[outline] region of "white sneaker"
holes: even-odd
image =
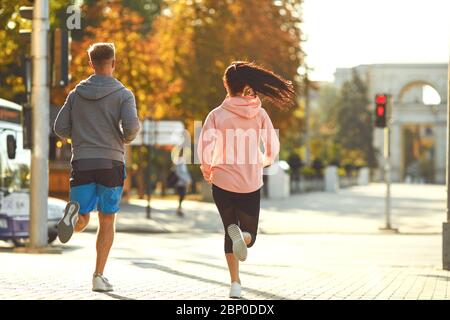
[[[75,225],[77,221],[78,217],[78,213],[80,208],[79,203],[71,201],[67,203],[65,208],[64,215],[58,223],[58,235],[59,239],[63,244],[69,241],[73,234]]]
[[[98,292],[106,292],[113,291],[113,287],[109,282],[107,278],[102,275],[96,274],[93,275],[93,281],[92,279],[93,286],[92,290]]]
[[[247,246],[244,240],[243,234],[242,233],[239,227],[235,224],[232,224],[228,226],[228,234],[230,237],[233,243],[233,251],[234,255],[237,259],[241,261],[245,261],[247,257]]]
[[[232,282],[230,289],[230,292],[229,297],[232,298],[241,298],[241,285],[237,282]]]

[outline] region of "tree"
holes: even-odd
[[[25,57],[29,57],[31,53],[31,34],[21,34],[20,30],[31,30],[31,21],[21,18],[19,11],[20,6],[33,6],[33,0],[0,0],[0,97],[21,103],[26,102],[25,90]],[[50,30],[53,30],[56,26],[60,26],[62,22],[58,13],[61,9],[65,8],[70,4],[71,0],[55,0],[50,2],[49,21],[50,19]]]
[[[300,48],[301,38],[299,12],[301,0],[281,1],[236,0],[216,0],[194,1],[169,1],[164,14],[155,21],[153,40],[159,44],[157,54],[171,57],[172,62],[162,66],[169,79],[180,81],[182,89],[173,107],[186,119],[203,119],[210,110],[219,105],[225,96],[222,80],[224,70],[232,60],[249,60],[266,66],[290,80],[298,80],[297,68],[303,64],[303,53]],[[295,108],[285,112],[280,111],[265,103],[266,108],[273,118],[276,127],[280,129],[282,135],[297,122],[293,116]],[[157,92],[164,91],[158,88]],[[159,104],[158,99],[155,104]]]
[[[356,71],[354,71],[351,80],[344,83],[341,90],[340,97],[336,107],[336,126],[337,124],[336,140],[343,148],[347,149],[347,154],[360,154],[350,151],[359,151],[363,158],[358,160],[359,156],[353,156],[347,161],[359,161],[363,160],[366,164],[372,167],[376,165],[375,152],[373,146],[373,128],[371,111],[368,109],[369,103],[367,87],[363,80],[360,78]]]
[[[93,42],[114,42],[116,49],[116,65],[115,76],[128,87],[132,90],[135,95],[140,117],[156,116],[162,111],[155,108],[155,100],[167,102],[179,92],[179,83],[165,77],[162,67],[166,62],[165,56],[155,54],[158,44],[151,39],[149,34],[142,31],[145,24],[144,18],[137,12],[120,4],[120,1],[98,1],[94,5],[82,7],[87,19],[92,16],[102,11],[103,17],[93,26],[85,26],[83,38],[72,42],[71,82],[69,86],[63,90],[54,92],[52,102],[57,105],[62,104],[68,91],[77,83],[90,75],[92,71],[88,65],[87,49]],[[165,104],[166,115],[171,115],[171,109]],[[153,90],[158,82],[158,91]]]
[[[317,108],[312,108],[310,118],[310,138],[312,158],[319,158],[329,163],[333,162],[339,155],[339,146],[336,141],[335,137],[337,132],[336,124],[337,110],[336,106],[339,100],[339,93],[335,85],[323,83],[317,88]]]
[[[21,28],[31,29],[31,22],[20,18],[19,11],[19,7],[30,5],[31,1],[19,0],[1,0],[0,3],[0,88],[0,98],[18,101],[23,99],[23,95],[25,91],[25,86],[23,76],[23,68],[24,62],[22,58],[29,53],[30,49],[29,40],[19,34]]]

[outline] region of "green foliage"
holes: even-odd
[[[324,85],[319,88],[318,97],[318,108],[312,110],[310,119],[311,149],[313,158],[320,158],[329,164],[338,162],[340,166],[351,165],[360,167],[367,166],[375,167],[376,163],[375,151],[373,147],[373,129],[371,108],[367,96],[367,87],[363,80],[355,72],[351,80],[345,83],[340,90],[331,85]]]
[[[340,156],[341,149],[340,145],[336,142],[336,108],[339,98],[339,91],[332,85],[328,85],[324,84],[319,87],[317,95],[317,108],[311,110],[309,130],[310,128],[310,142],[312,158],[319,158],[329,163],[336,159]]]
[[[300,171],[301,175],[307,178],[312,178],[316,176],[316,170],[313,168],[309,166],[304,166],[306,167],[302,167]]]
[[[341,177],[345,177],[347,174],[346,170],[343,168],[338,168],[338,176]]]
[[[0,97],[13,100],[17,98],[17,95],[23,94],[25,90],[24,82],[21,76],[23,62],[22,59],[30,50],[29,40],[19,34],[20,29],[31,29],[31,22],[21,18],[19,14],[19,6],[29,6],[31,2],[23,0],[0,0]]]
[[[367,94],[367,86],[354,70],[351,80],[345,83],[342,87],[340,97],[336,108],[337,110],[336,123],[337,127],[336,140],[344,149],[360,151],[362,160],[372,167],[376,165],[375,152],[373,146],[373,134],[374,130],[372,122],[372,115]],[[356,161],[358,159],[352,159]]]
[[[32,6],[34,1],[26,0],[0,0],[0,97],[19,102],[24,102],[25,99],[24,94],[26,89],[24,83],[24,58],[30,56],[31,44],[31,38],[30,34],[20,34],[20,30],[31,30],[31,21],[22,18],[19,13],[20,6]],[[50,1],[50,28],[52,29],[61,25],[62,21],[58,13],[65,8],[72,1],[66,0]]]

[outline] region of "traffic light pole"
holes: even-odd
[[[385,168],[384,173],[386,186],[385,209],[385,225],[381,230],[391,230],[391,175],[390,152],[390,129],[388,125],[384,130],[384,148]]]
[[[305,123],[304,134],[305,154],[305,158],[304,160],[306,165],[310,165],[311,163],[311,157],[310,136],[310,131],[309,127],[310,119],[310,109],[309,88],[310,84],[308,74],[308,72],[306,72],[304,82],[304,101],[305,105],[304,106],[305,110],[304,119]]]
[[[151,166],[152,146],[148,144],[147,153],[147,172],[146,177],[147,175],[147,200],[146,213],[146,217],[147,219],[151,219],[151,191],[152,193],[151,186]]]
[[[152,209],[151,207],[152,183],[152,176],[151,161],[154,152],[156,156],[156,146],[158,131],[157,125],[158,125],[157,121],[150,118],[149,117],[148,121],[149,122],[144,121],[142,133],[143,137],[143,143],[147,145],[147,166],[146,170],[147,182],[147,195],[146,218],[151,220],[151,213]],[[153,125],[153,132],[152,129],[152,123]],[[146,124],[148,123],[148,127]]]
[[[31,44],[33,73],[32,80],[31,100],[32,110],[32,121],[33,133],[31,167],[30,210],[30,240],[29,247],[32,249],[47,247],[48,243],[47,211],[48,193],[48,165],[49,143],[49,99],[48,76],[47,68],[48,62],[48,54],[47,49],[48,41],[49,19],[49,7],[48,0],[35,0],[34,4],[32,24],[32,39]]]
[[[448,93],[447,102],[447,144],[446,167],[446,191],[447,195],[446,210],[446,222],[443,223],[443,252],[442,256],[443,260],[443,270],[450,270],[450,60],[449,58],[448,76],[447,80],[448,84],[448,88],[447,95]]]
[[[391,221],[391,174],[390,151],[390,128],[392,120],[392,101],[390,95],[388,99],[387,111],[386,115],[387,117],[386,126],[384,129],[384,157],[385,161],[384,170],[384,178],[386,185],[385,208],[385,222],[384,226],[379,229],[380,231],[397,233],[399,229],[392,228]]]
[[[150,128],[151,121],[146,118],[143,122],[143,127],[141,131],[142,135],[142,145],[147,147],[147,165],[145,170],[146,184],[146,198],[147,202],[146,209],[146,218],[151,220],[151,155],[152,157],[151,142],[152,144],[150,133],[151,135]]]

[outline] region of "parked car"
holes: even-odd
[[[29,149],[24,148],[23,142],[22,111],[22,106],[7,100],[0,99],[0,240],[12,241],[15,245],[20,246],[24,245],[29,237],[30,187],[30,170],[31,154]],[[57,236],[57,230],[56,225],[63,215],[66,202],[62,200],[54,198],[48,198],[48,231],[49,243],[53,242]]]

